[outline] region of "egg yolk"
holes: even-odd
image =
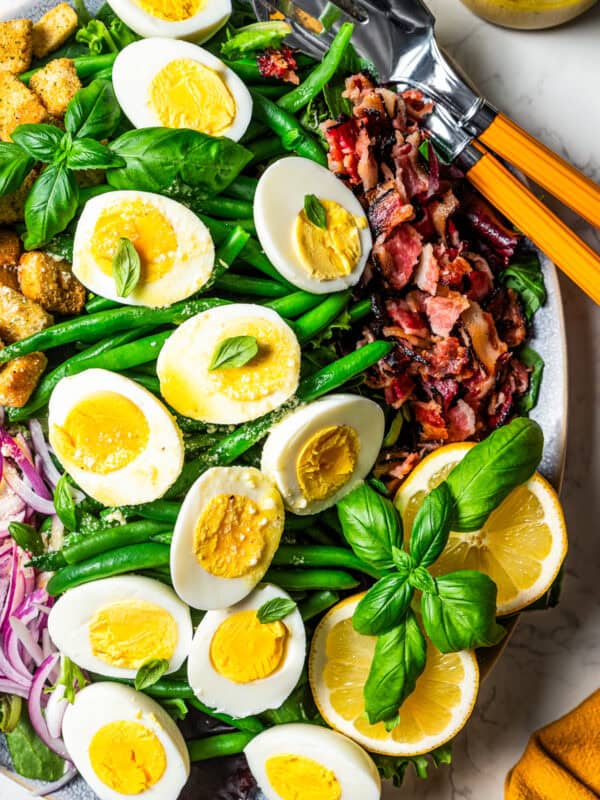
[[[119,720],[105,725],[96,732],[90,743],[88,752],[91,764],[98,778],[107,786],[117,793],[124,795],[136,795],[146,791],[152,787],[160,780],[166,769],[167,761],[164,747],[154,732],[141,723],[123,720]]]
[[[104,209],[98,217],[90,242],[90,251],[97,264],[106,275],[112,276],[112,261],[120,239],[125,237],[131,241],[139,255],[141,264],[140,284],[154,283],[172,270],[179,246],[175,230],[165,215],[152,204],[140,199],[134,199]]]
[[[224,578],[237,578],[251,574],[260,563],[267,546],[267,538],[270,519],[253,500],[244,495],[222,494],[211,498],[205,506],[196,526],[194,536],[194,552],[199,564],[210,574]]]
[[[144,601],[133,600],[116,602],[99,609],[94,615],[89,625],[89,639],[93,654],[105,663],[122,668],[137,669],[149,659],[171,659],[175,651],[178,639],[178,629],[174,618],[169,612],[159,606]]]
[[[191,18],[206,7],[207,0],[135,0],[136,4],[145,11],[155,17],[170,22],[180,22]]]
[[[213,136],[224,135],[234,123],[237,109],[235,100],[226,83],[218,72],[193,59],[179,59],[170,62],[156,74],[150,85],[149,92],[150,105],[158,116],[162,126],[172,128],[189,128]]]
[[[282,800],[342,800],[342,790],[334,772],[328,769],[313,759],[291,754],[283,754],[268,758],[265,764],[266,773],[271,786]]]
[[[269,623],[260,623],[255,610],[248,610],[231,614],[217,629],[212,639],[210,647],[210,657],[213,668],[222,676],[237,683],[247,683],[268,677],[278,669],[284,659],[289,632],[285,625],[280,621]]]
[[[92,394],[75,405],[67,415],[62,426],[54,425],[53,437],[59,459],[80,469],[92,472],[99,475],[105,475],[126,467],[143,452],[149,440],[150,430],[147,420],[140,408],[126,397],[116,392],[104,391]]]
[[[326,281],[344,277],[352,273],[359,263],[362,252],[359,230],[366,227],[366,220],[361,217],[356,217],[335,201],[319,200],[326,211],[326,228],[321,228],[311,222],[304,209],[297,216],[294,229],[294,242],[297,255],[309,275],[318,280]]]
[[[303,494],[307,500],[323,500],[332,496],[344,486],[353,474],[357,464],[360,447],[359,437],[354,429],[348,426],[332,426],[319,431],[309,438],[300,451],[296,464],[297,479]]]

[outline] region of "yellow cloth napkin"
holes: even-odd
[[[505,800],[595,800],[600,797],[600,689],[570,713],[533,734],[521,759],[507,775],[505,787]]]

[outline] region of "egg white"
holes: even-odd
[[[360,483],[368,474],[376,461],[383,441],[385,420],[383,412],[377,403],[361,396],[349,394],[332,394],[292,411],[272,428],[263,448],[261,470],[274,481],[282,495],[287,509],[298,515],[314,514],[334,505]],[[299,455],[307,441],[321,430],[333,426],[347,426],[353,428],[358,436],[360,446],[356,467],[348,482],[329,498],[311,501],[304,497],[296,472],[296,466]]]
[[[164,774],[156,784],[146,791],[134,795],[141,800],[164,800],[178,797],[189,776],[190,768],[189,754],[181,732],[165,710],[155,701],[130,687],[110,682],[100,682],[88,686],[77,694],[73,704],[69,704],[65,713],[62,729],[65,746],[74,765],[100,800],[121,800],[132,795],[124,795],[110,788],[99,779],[92,765],[89,754],[89,746],[93,737],[99,729],[113,722],[122,721],[136,722],[149,728],[160,741],[165,751],[167,765]]]
[[[91,199],[86,203],[77,225],[73,249],[73,273],[92,292],[125,305],[139,305],[153,307],[164,307],[187,298],[202,288],[211,277],[214,264],[215,253],[213,241],[208,230],[202,221],[184,205],[164,196],[148,192],[124,190],[109,192]],[[177,250],[172,268],[163,276],[149,283],[140,283],[126,298],[118,295],[114,277],[105,273],[98,264],[90,248],[90,244],[98,218],[107,209],[138,200],[154,206],[171,224],[177,240]]]
[[[133,30],[142,37],[153,37],[162,36],[180,39],[193,39],[198,42],[206,41],[227,22],[231,14],[231,0],[209,0],[203,9],[188,19],[174,22],[161,19],[147,12],[133,0],[109,0],[109,4],[117,15]]]
[[[295,755],[313,760],[334,773],[340,785],[343,800],[378,800],[381,796],[381,780],[373,759],[357,744],[345,736],[329,729],[308,724],[298,723],[290,723],[271,728],[257,735],[246,747],[244,751],[250,770],[267,800],[281,800],[280,795],[273,788],[267,775],[266,762],[271,758],[280,755]]]
[[[372,247],[372,237],[368,225],[359,231],[362,252],[359,262],[350,275],[330,280],[321,280],[310,275],[296,254],[293,235],[296,218],[304,207],[305,196],[312,194],[324,200],[335,201],[356,217],[366,219],[365,213],[359,201],[347,187],[326,168],[306,158],[287,157],[277,161],[267,168],[259,181],[254,202],[254,218],[258,237],[267,256],[282,276],[298,288],[316,294],[321,294],[339,291],[354,285],[360,280]]]
[[[158,581],[139,575],[124,575],[91,582],[69,590],[59,598],[52,608],[48,620],[48,627],[51,639],[59,650],[82,668],[110,677],[125,678],[135,678],[137,670],[112,665],[94,655],[89,636],[89,625],[96,612],[114,603],[143,601],[159,607],[171,614],[177,627],[178,638],[176,647],[165,674],[173,673],[181,667],[190,649],[193,633],[189,607],[181,601],[171,589]]]
[[[71,475],[84,492],[105,505],[112,506],[150,502],[163,496],[179,475],[183,466],[184,456],[183,437],[172,416],[164,405],[151,393],[135,382],[119,374],[104,369],[90,369],[73,376],[61,379],[50,396],[48,422],[50,443],[66,471]],[[120,394],[138,407],[145,417],[149,428],[149,438],[144,450],[127,465],[107,474],[99,474],[82,468],[71,462],[62,453],[54,430],[55,426],[63,427],[71,410],[89,396],[105,391]]]
[[[250,467],[217,467],[208,470],[192,485],[183,503],[176,522],[171,547],[170,566],[174,589],[181,598],[192,607],[200,609],[224,608],[238,602],[250,593],[265,573],[279,544],[284,524],[284,510],[280,495],[273,483],[258,470]],[[214,575],[204,569],[194,555],[194,532],[198,521],[209,501],[214,497],[223,494],[236,494],[245,496],[270,513],[275,509],[275,518],[269,529],[269,546],[262,569],[255,572],[252,577],[225,578]]]
[[[137,41],[127,46],[118,54],[113,67],[113,85],[119,104],[133,125],[138,128],[162,126],[159,116],[148,102],[150,85],[155,76],[172,61],[183,59],[189,59],[197,62],[217,73],[228,88],[236,103],[236,115],[232,125],[222,134],[237,142],[244,134],[251,120],[253,103],[250,93],[241,79],[218,58],[208,51],[194,43],[164,38],[152,38]]]
[[[246,683],[237,683],[219,674],[213,666],[210,655],[211,642],[218,628],[230,615],[247,610],[257,610],[265,603],[275,598],[289,599],[288,595],[278,587],[271,584],[264,584],[256,588],[253,593],[236,605],[229,608],[207,612],[196,631],[188,661],[188,680],[197,698],[209,707],[238,718],[260,713],[268,709],[279,707],[294,689],[300,677],[304,663],[306,650],[306,634],[300,613],[297,608],[282,620],[289,632],[287,645],[283,663],[276,672],[262,679]]]

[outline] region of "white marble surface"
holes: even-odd
[[[597,532],[600,475],[598,399],[600,395],[600,312],[568,279],[561,280],[565,305],[570,365],[569,437],[566,474],[562,495],[569,529],[570,547],[561,604],[554,610],[525,614],[499,663],[484,685],[472,720],[456,742],[452,768],[442,768],[425,783],[411,776],[397,795],[432,800],[500,800],[503,796],[504,778],[509,768],[517,761],[532,731],[569,711],[600,685],[600,559]],[[497,28],[478,19],[454,0],[428,0],[438,20],[438,38],[493,103],[596,180],[600,180],[600,105],[596,83],[600,72],[600,5],[568,26],[544,32],[517,32]],[[600,234],[582,225],[577,228],[600,251]],[[571,224],[575,223],[571,213],[561,212]]]

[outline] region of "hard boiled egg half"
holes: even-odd
[[[161,395],[179,414],[212,424],[237,424],[258,418],[280,406],[294,394],[298,385],[300,369],[300,347],[295,334],[286,322],[274,311],[263,306],[248,304],[230,304],[205,311],[184,322],[169,338],[161,350],[157,364]],[[249,360],[226,359],[225,354],[239,352],[240,339],[257,351]]]
[[[169,128],[187,128],[213,136],[225,136],[236,141],[245,133],[252,116],[252,97],[241,79],[219,59],[206,50],[192,43],[163,38],[151,38],[134,42],[123,49],[117,57],[113,67],[113,84],[118,101],[126,115],[137,128],[159,126]]]
[[[119,374],[101,369],[90,369],[59,381],[50,397],[48,422],[50,443],[60,462],[85,493],[107,506],[144,503],[160,498],[175,481],[182,469],[184,457],[183,438],[171,414],[155,396],[135,382]]]
[[[128,686],[105,682],[90,685],[77,694],[73,704],[69,704],[65,713],[62,729],[65,746],[74,765],[100,800],[119,800],[134,796],[140,800],[175,800],[185,785],[190,771],[189,755],[182,734],[168,714],[157,702]]]
[[[359,201],[347,187],[327,169],[306,158],[288,157],[277,161],[266,170],[259,181],[254,203],[254,218],[259,239],[266,254],[280,273],[295,286],[309,292],[320,294],[338,291],[354,285],[360,280],[372,247],[372,239],[365,213]],[[324,218],[324,226],[315,223],[305,209],[306,205],[318,205]]]
[[[282,495],[286,508],[299,515],[316,513],[332,506],[366,477],[374,465],[383,441],[385,420],[382,409],[373,401],[353,394],[332,394],[291,412],[272,428],[263,450],[261,469],[277,486]]]
[[[250,770],[267,800],[378,800],[381,796],[381,781],[375,764],[369,755],[357,744],[343,735],[328,729],[308,724],[292,723],[277,726],[261,733],[248,744],[244,751]]]
[[[74,241],[73,260],[73,272],[86,287],[96,294],[124,304],[157,307],[168,306],[188,297],[203,287],[211,276],[214,264],[214,245],[208,229],[194,213],[178,202],[154,193],[127,190],[109,192],[88,201],[78,222]],[[129,240],[139,255],[141,270],[140,280],[127,296],[119,295],[114,272],[113,260],[121,239]]]
[[[260,622],[257,613],[265,603],[277,598],[291,600],[287,594],[274,585],[267,584],[258,588],[243,601],[232,607],[207,613],[196,630],[188,662],[188,680],[198,699],[211,708],[240,718],[280,706],[290,694],[299,680],[304,663],[306,642],[304,624],[297,608],[282,619],[272,622]]]
[[[201,609],[223,608],[237,602],[250,593],[266,572],[279,544],[284,524],[284,511],[281,497],[274,484],[257,469],[249,467],[216,467],[206,471],[189,490],[177,518],[171,548],[171,573],[174,587],[179,596],[191,606]]]
[[[130,28],[142,37],[155,37],[160,36],[205,41],[226,23],[232,13],[231,0],[110,0],[109,4],[115,12]]]
[[[188,654],[193,633],[189,607],[181,601],[171,589],[158,581],[138,575],[126,575],[90,582],[70,590],[61,596],[52,608],[48,620],[50,636],[58,649],[82,668],[110,677],[134,678],[138,669],[149,659],[165,659],[168,663],[167,674],[180,668]]]

